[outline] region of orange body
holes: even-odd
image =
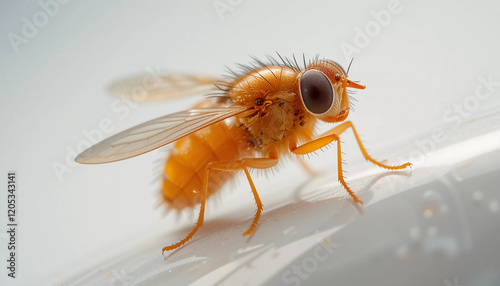
[[[275,66],[258,69],[236,78],[232,84],[226,91],[233,102],[244,104],[253,104],[257,98],[265,98],[274,102],[263,110],[251,110],[252,114],[246,114],[217,123],[187,136],[177,141],[165,166],[162,191],[163,199],[170,207],[180,210],[186,207],[192,207],[200,203],[203,184],[203,176],[208,162],[238,160],[249,156],[256,157],[263,157],[277,155],[288,155],[290,145],[296,146],[298,142],[305,142],[311,139],[313,130],[316,124],[316,118],[305,110],[298,96],[298,71],[289,67]],[[208,197],[216,193],[226,182],[230,180],[234,173],[220,171],[212,175],[208,183]],[[219,107],[223,103],[206,100],[194,107],[199,108]],[[261,116],[264,111],[266,116]]]
[[[186,207],[192,207],[201,202],[201,193],[206,165],[210,162],[224,160],[235,160],[240,159],[243,151],[238,149],[238,138],[234,137],[235,126],[228,127],[224,122],[220,122],[181,139],[177,141],[164,170],[165,176],[163,180],[163,197],[166,203],[171,207],[175,209],[180,210]],[[210,180],[208,184],[208,197],[214,194],[232,177],[232,173],[219,172],[216,180]]]
[[[163,248],[163,252],[175,249],[188,242],[203,224],[207,198],[217,193],[232,177],[236,171],[244,171],[252,192],[257,208],[252,224],[243,235],[249,235],[254,231],[264,208],[248,169],[268,170],[276,166],[281,158],[292,155],[302,156],[316,151],[332,143],[337,143],[337,172],[339,181],[355,202],[362,203],[346,183],[343,174],[340,135],[348,129],[352,129],[358,145],[365,159],[380,167],[390,170],[399,170],[411,166],[410,162],[395,166],[383,164],[368,155],[352,123],[346,120],[350,109],[347,88],[364,89],[365,87],[348,79],[348,73],[334,61],[316,59],[306,64],[305,57],[303,70],[295,61],[280,57],[282,64],[271,58],[271,63],[265,63],[255,59],[256,63],[250,66],[241,65],[243,73],[230,72],[234,75],[231,81],[224,80],[215,84],[222,92],[215,98],[207,98],[191,109],[160,117],[128,129],[104,140],[81,153],[75,160],[81,163],[94,164],[118,161],[145,153],[170,143],[177,142],[165,166],[163,177],[162,198],[169,208],[179,210],[200,205],[198,220],[192,231],[179,242]],[[175,81],[167,81],[166,87],[160,88],[158,94],[176,95],[180,87],[192,87],[183,93],[193,93],[206,82],[205,77],[189,77],[192,84],[187,86],[178,86]],[[312,137],[318,120],[328,123],[343,122],[325,133]]]

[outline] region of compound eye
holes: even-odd
[[[326,112],[330,109],[333,104],[334,98],[334,91],[332,85],[330,81],[324,73],[318,70],[312,69],[305,72],[300,79],[300,93],[302,101],[308,111],[314,114],[318,115],[322,114]]]

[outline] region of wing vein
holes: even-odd
[[[82,163],[94,164],[111,162],[126,159],[132,157],[151,151],[211,125],[248,110],[249,108],[242,106],[232,105],[217,109],[198,109],[188,110],[157,118],[129,129],[110,137],[91,147],[77,156],[76,161]]]

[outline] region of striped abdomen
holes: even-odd
[[[238,160],[241,155],[237,143],[233,136],[239,133],[236,127],[228,127],[225,122],[220,122],[189,135],[177,141],[165,166],[162,193],[164,201],[168,204],[169,208],[174,208],[178,210],[188,207],[192,207],[201,202],[201,195],[206,167],[208,163],[215,161]],[[220,171],[211,171],[208,186],[208,197],[216,193],[228,181],[233,177],[233,173]]]

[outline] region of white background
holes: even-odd
[[[219,75],[226,65],[234,67],[234,63],[248,63],[250,54],[262,58],[277,51],[286,56],[305,54],[309,57],[316,55],[338,61],[346,67],[351,57],[342,50],[347,44],[358,48],[349,77],[366,85],[368,89],[355,95],[359,101],[350,116],[372,152],[391,142],[399,141],[442,124],[457,124],[450,117],[465,121],[471,117],[453,112],[454,105],[464,105],[474,94],[481,77],[500,81],[498,1],[397,1],[399,9],[386,23],[379,22],[365,46],[355,45],[356,36],[376,21],[374,14],[387,9],[389,1],[233,1],[231,10],[219,14],[214,5],[225,1],[108,1],[100,4],[74,0],[57,6],[57,11],[19,46],[12,43],[12,33],[23,37],[24,17],[30,22],[44,10],[37,1],[0,1],[0,118],[1,236],[1,261],[6,258],[5,233],[5,178],[8,171],[15,170],[18,175],[18,278],[14,281],[6,278],[5,266],[0,267],[0,281],[8,281],[10,285],[27,285],[69,275],[96,262],[129,242],[169,231],[177,225],[173,217],[161,217],[161,211],[152,208],[157,201],[153,180],[157,172],[152,163],[165,154],[156,152],[122,162],[99,166],[69,165],[66,159],[86,138],[83,132],[99,128],[99,121],[108,118],[114,125],[113,133],[155,117],[189,107],[196,99],[143,104],[124,113],[125,102],[119,102],[105,90],[107,85],[124,76],[145,72],[148,67],[168,72],[184,72]],[[472,114],[499,107],[498,91],[481,102],[467,113]],[[270,180],[263,177],[255,182],[261,186],[280,183],[290,179],[285,171]],[[251,205],[251,197],[245,189],[228,196],[244,196],[240,204]],[[59,179],[53,168],[59,163],[69,168]],[[360,156],[356,148],[347,147],[346,152],[354,159]],[[352,138],[347,138],[348,145],[354,145]]]

